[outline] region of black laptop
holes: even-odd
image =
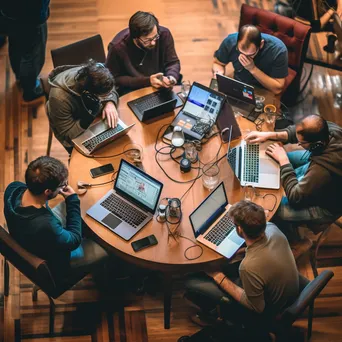
[[[176,94],[171,90],[161,90],[144,96],[134,100],[128,102],[127,104],[132,111],[139,120],[140,121],[145,121],[153,119],[163,115],[167,113],[173,112],[175,108],[181,106],[182,102]]]

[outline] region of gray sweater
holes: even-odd
[[[311,155],[311,160],[309,168],[303,178],[299,182],[296,176],[294,168],[291,164],[287,164],[281,167],[281,181],[290,205],[296,208],[304,208],[316,206],[326,209],[333,214],[342,214],[342,206],[339,198],[342,192],[342,128],[332,122],[328,122],[330,137],[328,145],[322,152]],[[288,134],[288,143],[298,143],[295,126],[289,126],[286,130]]]
[[[93,119],[94,118],[89,118],[89,114],[82,102],[81,95],[77,90],[77,85],[75,79],[77,73],[81,66],[62,66],[54,69],[50,74],[48,79],[51,87],[47,104],[47,111],[51,127],[55,136],[61,143],[64,147],[69,148],[73,146],[72,140],[85,131],[86,128],[84,124],[82,126],[82,120],[88,123],[88,127]],[[119,97],[114,88],[112,90],[106,98],[101,98],[102,107],[106,102],[111,101],[117,106]]]

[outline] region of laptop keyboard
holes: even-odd
[[[83,142],[82,145],[90,152],[91,152],[95,149],[97,145],[108,139],[109,139],[124,129],[122,126],[118,124],[115,128],[112,128],[105,131]]]
[[[232,168],[235,169],[236,165],[236,156],[237,152],[235,151],[237,151],[235,148],[231,150],[228,153],[228,161]]]
[[[219,221],[210,231],[209,233],[204,236],[205,239],[209,241],[218,246],[229,234],[234,228],[235,230],[235,226],[233,222],[229,216],[227,212]]]
[[[164,98],[157,92],[155,92],[148,95],[138,99],[134,103],[137,109],[142,113],[145,111],[169,101]]]
[[[257,183],[259,180],[259,169],[260,171],[259,162],[260,164],[259,155],[259,145],[255,144],[254,145],[250,144],[247,144],[244,149],[244,181],[246,182],[250,182]]]
[[[105,208],[132,226],[135,227],[139,226],[148,216],[135,208],[114,194],[109,195],[106,199],[100,204]]]

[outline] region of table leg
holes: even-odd
[[[164,273],[164,329],[170,329],[170,319],[171,309],[172,289],[172,275],[169,273]]]

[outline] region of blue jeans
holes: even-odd
[[[293,239],[293,231],[301,224],[313,224],[317,225],[334,222],[339,217],[332,214],[326,209],[316,206],[298,209],[292,207],[289,203],[287,197],[283,197],[276,213],[272,220],[283,232],[287,236],[289,240]],[[289,160],[293,167],[298,181],[301,181],[310,166],[310,153],[307,151],[300,150],[288,153]]]

